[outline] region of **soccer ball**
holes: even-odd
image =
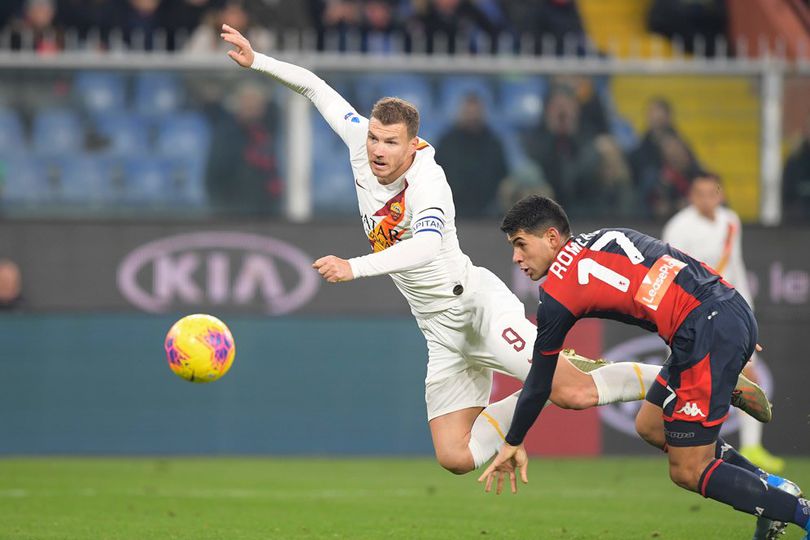
[[[200,383],[212,382],[223,376],[230,368],[235,356],[235,344],[231,332],[223,322],[212,316],[204,314],[193,314],[178,320],[170,329],[165,340],[165,349],[169,366],[176,375],[191,382]]]

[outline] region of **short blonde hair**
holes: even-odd
[[[400,123],[405,124],[408,136],[411,139],[417,135],[420,121],[418,109],[409,102],[399,98],[393,97],[384,97],[377,101],[374,105],[371,112],[371,117],[376,119],[384,125],[390,125]]]

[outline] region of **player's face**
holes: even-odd
[[[418,141],[417,137],[409,138],[406,125],[402,123],[384,125],[378,120],[372,117],[369,122],[367,141],[367,153],[370,167],[374,175],[383,183],[389,183],[394,181],[405,172],[412,163]]]
[[[714,219],[715,210],[723,201],[723,196],[719,184],[714,181],[700,180],[695,180],[690,189],[689,199],[691,204],[697,209],[699,213],[711,219]]]
[[[551,227],[540,235],[534,234],[520,229],[512,235],[507,235],[507,239],[513,245],[513,262],[532,280],[536,281],[546,275],[551,264],[554,260],[562,244],[560,235],[556,228]]]

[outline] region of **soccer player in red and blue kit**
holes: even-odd
[[[567,333],[578,319],[589,317],[613,319],[656,332],[669,344],[672,352],[643,403],[636,420],[637,431],[646,441],[667,451],[671,478],[677,485],[759,517],[774,529],[792,521],[808,531],[809,504],[793,483],[766,473],[746,460],[719,437],[720,426],[728,416],[735,380],[757,346],[757,325],[751,310],[740,294],[709,267],[654,238],[630,229],[607,228],[572,237],[566,212],[553,200],[536,195],[523,198],[507,212],[501,227],[513,247],[513,260],[533,281],[544,277],[537,314],[538,330],[530,372],[516,406],[514,418],[501,451],[479,480],[487,479],[487,492],[497,476],[499,490],[506,473],[515,492],[515,468],[519,468],[525,483],[527,458],[521,443],[548,398],[557,359]]]

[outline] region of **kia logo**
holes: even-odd
[[[668,357],[669,351],[665,343],[658,335],[650,334],[625,341],[612,348],[604,353],[605,359],[616,362],[625,361],[630,361],[656,365],[662,365]],[[598,408],[602,420],[610,426],[619,431],[635,437],[635,416],[641,406],[641,401],[618,403],[603,406]],[[770,397],[772,390],[772,376],[760,353],[753,365],[764,393]],[[730,418],[723,424],[721,434],[732,433],[738,429],[739,420],[737,416],[738,410],[732,406]]]
[[[316,273],[311,268],[311,258],[297,248],[273,238],[247,233],[215,231],[176,235],[151,242],[136,249],[126,256],[118,268],[117,280],[120,291],[134,305],[148,312],[165,312],[175,305],[226,304],[247,305],[258,300],[270,315],[281,315],[293,311],[311,299],[317,290],[319,281]],[[148,280],[144,276],[150,269],[152,278],[149,286],[144,285]]]

